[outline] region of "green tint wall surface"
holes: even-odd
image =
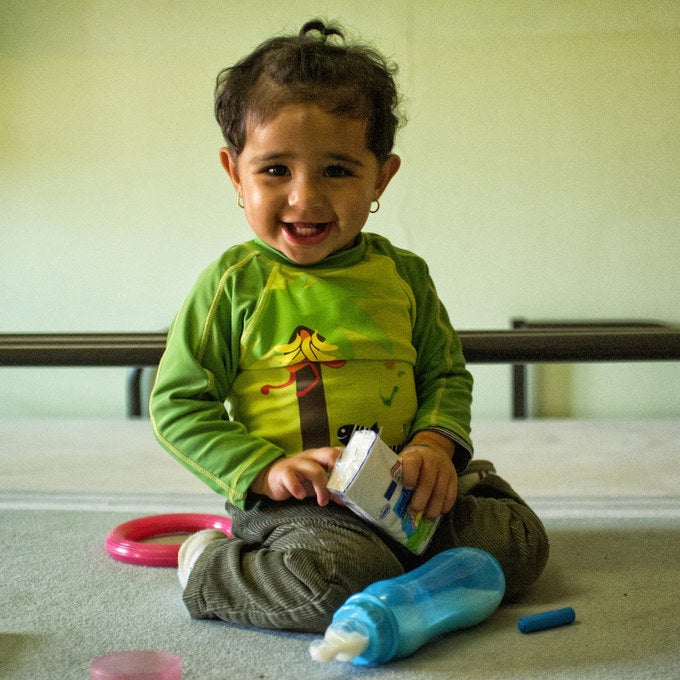
[[[680,3],[597,0],[500,2],[388,0],[372,2],[222,2],[73,0],[57,3],[11,0],[0,7],[0,285],[2,296],[1,332],[162,330],[169,322],[200,270],[228,246],[251,236],[218,160],[220,133],[212,117],[212,90],[216,73],[274,33],[297,30],[303,21],[317,14],[342,21],[350,33],[373,42],[398,63],[408,125],[400,132],[396,149],[404,164],[366,227],[424,255],[457,328],[508,328],[512,316],[540,319],[644,318],[680,322],[680,208]],[[680,366],[674,364],[580,366],[531,380],[540,391],[532,397],[537,414],[588,417],[667,417],[680,415]],[[5,415],[123,415],[125,371],[4,369],[0,397]],[[474,417],[504,418],[509,414],[509,366],[472,367],[477,377]]]

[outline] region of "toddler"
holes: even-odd
[[[274,37],[217,77],[215,112],[227,143],[219,155],[256,238],[231,248],[203,272],[173,322],[150,401],[151,422],[160,445],[225,499],[234,526],[232,539],[214,531],[199,532],[184,542],[178,559],[183,598],[191,616],[270,628],[322,633],[345,598],[375,581],[396,576],[450,547],[475,546],[496,556],[506,574],[508,598],[520,595],[537,579],[547,560],[548,542],[540,520],[488,462],[471,462],[470,413],[472,383],[459,342],[422,259],[362,229],[401,163],[391,149],[401,120],[393,67],[371,47],[346,43],[339,28],[312,20],[295,36]],[[413,489],[409,512],[442,520],[424,555],[414,555],[330,498],[325,481],[355,428],[373,428],[402,458],[404,487]]]

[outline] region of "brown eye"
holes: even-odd
[[[269,166],[265,169],[266,174],[276,177],[282,177],[288,175],[288,170],[286,166],[282,165],[275,165]]]
[[[339,165],[333,165],[326,168],[324,175],[331,178],[336,178],[349,177],[354,175],[350,170],[343,166]]]

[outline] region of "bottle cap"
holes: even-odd
[[[309,651],[313,660],[319,662],[329,662],[334,660],[343,661],[349,661],[360,655],[369,644],[369,638],[340,624],[331,624],[326,630],[324,638],[313,641],[310,645]]]
[[[181,680],[182,674],[182,657],[159,651],[130,650],[116,652],[97,657],[91,662],[90,675],[91,680]]]

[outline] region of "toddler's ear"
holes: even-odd
[[[401,160],[399,156],[395,154],[390,154],[380,168],[379,171],[376,183],[377,196],[379,197],[397,172],[401,164]]]
[[[222,147],[220,150],[220,161],[223,167],[231,179],[237,191],[240,189],[240,180],[236,161],[227,147]]]

